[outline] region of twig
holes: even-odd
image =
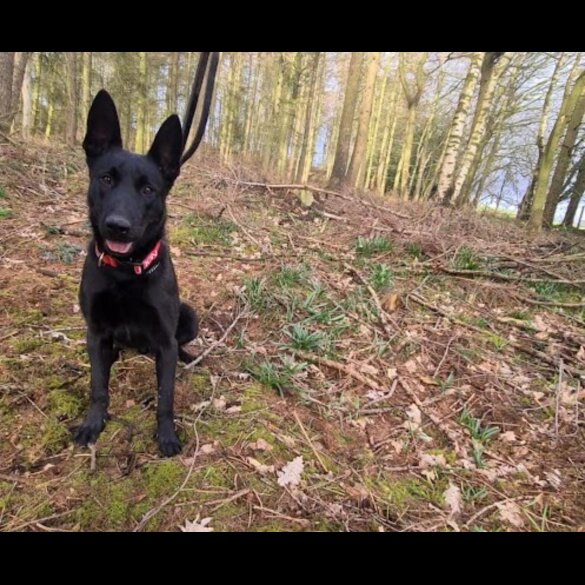
[[[445,434],[453,444],[457,452],[462,451],[458,443],[458,439],[454,432],[446,426],[440,418],[433,414],[425,410],[425,406],[418,396],[402,377],[399,378],[400,384],[405,391],[415,403],[421,411],[423,413],[435,424],[435,426]]]
[[[192,368],[199,363],[217,347],[223,343],[238,322],[242,317],[247,316],[248,312],[245,310],[238,313],[238,314],[227,329],[225,331],[221,338],[210,346],[195,359],[183,368],[187,370]]]
[[[261,506],[254,505],[253,508],[258,511],[268,513],[277,517],[298,523],[304,526],[310,526],[310,521],[306,519],[292,517],[281,513],[275,510]]]
[[[501,503],[516,501],[526,499],[526,496],[519,496],[517,497],[504,499],[486,506],[479,511],[475,514],[466,522],[464,526],[468,527],[476,520],[481,516],[482,516],[489,511],[494,509],[498,507]]]
[[[555,416],[554,423],[555,439],[555,443],[558,442],[559,434],[559,412],[561,392],[562,388],[563,374],[563,359],[561,358],[559,362],[559,376],[555,400]]]
[[[307,442],[311,448],[323,470],[327,473],[329,472],[328,468],[327,468],[316,449],[307,433],[296,411],[293,411],[293,415],[305,438]]]
[[[45,522],[51,520],[73,514],[77,510],[69,510],[64,512],[41,518],[32,520],[25,523],[17,526],[16,528],[12,528],[11,531],[19,531],[33,524]]]
[[[252,489],[247,488],[237,492],[229,497],[217,500],[210,501],[205,503],[205,507],[206,506],[217,504],[217,505],[213,507],[210,511],[212,513],[223,506],[236,500],[250,493],[251,493]]]
[[[311,362],[321,364],[341,372],[346,375],[351,377],[369,387],[380,392],[384,392],[385,389],[377,382],[367,377],[350,367],[334,361],[306,352],[299,350],[293,350],[301,358]]]
[[[447,274],[464,278],[486,278],[495,280],[519,282],[527,284],[554,283],[578,288],[582,288],[585,284],[585,280],[550,279],[526,278],[520,276],[503,274],[499,273],[476,270],[459,270],[453,269],[443,266],[437,266],[438,269]]]
[[[411,219],[410,216],[370,202],[343,194],[339,192],[321,188],[312,185],[294,184],[271,184],[255,182],[239,181],[235,181],[240,185],[263,188],[269,190],[306,190],[338,197],[345,200],[357,203],[387,212],[403,219]]]
[[[427,302],[418,295],[412,293],[407,296],[417,303],[435,312],[457,324],[476,332],[481,335],[485,334],[485,331],[471,324],[465,322],[449,314],[440,308]],[[550,366],[557,367],[557,362],[546,354],[531,347],[525,346],[516,341],[510,340],[508,342],[511,347],[528,354],[539,359]],[[585,380],[585,373],[571,366],[565,365],[565,370],[569,372],[576,377],[579,377]]]
[[[382,306],[381,302],[376,292],[367,281],[360,273],[360,272],[348,263],[347,262],[343,262],[344,267],[355,275],[366,288],[373,300],[378,310],[382,326],[386,334],[391,338],[394,334],[390,326],[391,318]]]

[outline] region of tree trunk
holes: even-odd
[[[20,109],[22,89],[27,65],[32,52],[17,52],[14,59],[13,76],[11,98],[11,117],[12,115],[11,124],[15,121],[16,115]]]
[[[581,164],[574,184],[571,191],[571,195],[570,199],[563,222],[563,226],[568,227],[574,226],[575,216],[580,202],[584,192],[585,192],[585,155],[581,160]]]
[[[85,124],[89,111],[91,99],[91,88],[92,66],[92,52],[83,52],[82,57],[83,64],[82,71],[82,108],[83,124]]]
[[[564,98],[556,121],[543,152],[542,163],[539,169],[534,195],[534,200],[528,224],[529,229],[537,231],[543,227],[544,211],[548,191],[549,181],[552,170],[555,155],[560,141],[567,127],[570,115],[583,95],[585,88],[585,69],[578,76],[572,89]]]
[[[553,225],[555,213],[570,162],[580,126],[585,114],[585,93],[583,93],[572,113],[570,117],[564,140],[559,153],[555,170],[552,179],[544,210],[544,225],[550,227]]]
[[[31,134],[33,111],[33,92],[32,73],[33,63],[32,59],[29,59],[26,66],[22,87],[22,124],[21,129],[22,137],[26,139],[30,138]]]
[[[466,123],[469,113],[471,102],[475,91],[484,54],[476,51],[472,56],[462,91],[460,95],[451,126],[445,152],[439,174],[438,183],[437,198],[445,204],[450,204],[454,189],[455,170],[459,155]]]
[[[147,109],[147,56],[146,52],[139,52],[138,90],[137,111],[137,117],[134,150],[139,153],[144,153],[146,150],[146,131]]]
[[[178,92],[178,86],[179,64],[180,52],[171,52],[169,74],[169,78],[166,95],[166,104],[167,116],[177,112]]]
[[[382,111],[385,100],[386,89],[387,89],[391,63],[391,59],[388,59],[388,61],[384,68],[382,85],[380,90],[380,94],[378,98],[374,124],[369,141],[367,159],[367,167],[365,183],[365,189],[372,189],[372,184],[374,164],[374,160],[376,152],[376,147],[378,143],[378,138],[380,127],[380,123],[382,116]],[[378,153],[378,158],[380,157],[380,153]]]
[[[362,52],[352,52],[350,61],[341,117],[333,167],[329,183],[329,188],[336,188],[347,183],[347,172],[355,112],[364,53]]]
[[[6,134],[9,132],[12,118],[12,94],[13,76],[15,52],[0,52],[0,132]]]
[[[408,188],[415,128],[415,124],[418,105],[424,88],[424,65],[429,54],[425,52],[420,54],[416,57],[414,73],[414,85],[411,87],[407,79],[406,62],[405,64],[406,57],[402,52],[399,56],[399,73],[401,84],[407,104],[407,110],[408,114],[401,156],[394,184],[399,196],[406,200],[409,196]]]
[[[313,144],[314,111],[314,107],[318,101],[317,83],[321,53],[316,51],[313,58],[310,81],[309,86],[308,101],[305,113],[304,128],[301,151],[299,158],[299,164],[295,180],[296,183],[303,184],[307,182],[310,170],[312,156]]]
[[[538,172],[541,166],[544,147],[544,140],[552,98],[556,84],[557,78],[566,57],[566,53],[562,53],[555,65],[543,104],[538,133],[536,143],[538,151],[537,161],[533,171],[531,181],[529,186],[523,197],[518,210],[517,219],[522,220],[528,220],[532,207],[534,195],[534,191],[537,181]],[[574,63],[573,71],[575,71],[575,67],[579,59],[577,56]]]
[[[74,145],[76,138],[77,131],[78,109],[77,66],[77,53],[73,52],[65,52],[66,66],[67,105],[66,130],[66,140],[69,145]]]
[[[385,123],[384,133],[382,139],[376,176],[376,190],[379,195],[384,195],[386,188],[387,176],[392,153],[397,122],[398,84],[395,84],[393,90],[391,101]]]
[[[365,155],[367,146],[374,93],[374,88],[381,54],[375,51],[366,57],[366,75],[358,125],[357,134],[349,168],[349,181],[354,188],[363,188],[364,184],[365,170]]]
[[[512,57],[512,53],[487,53],[483,61],[480,82],[480,92],[468,143],[461,162],[460,170],[455,181],[453,199],[456,205],[463,206],[468,200],[472,180],[478,165],[478,155],[485,133],[488,116],[493,103],[493,99],[499,78],[507,67]]]

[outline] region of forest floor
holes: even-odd
[[[200,155],[185,169],[169,198],[168,236],[183,298],[199,310],[202,334],[188,349],[194,356],[211,349],[195,367],[177,369],[176,416],[184,447],[181,457],[160,459],[155,440],[155,377],[152,359],[128,353],[115,365],[111,381],[111,418],[94,451],[73,447],[70,432],[81,420],[88,403],[89,367],[77,294],[88,234],[85,204],[86,176],[82,156],[51,146],[0,146],[0,531],[98,530],[285,531],[564,531],[585,530],[585,436],[582,377],[585,370],[585,240],[578,234],[547,233],[533,238],[513,220],[349,193],[342,196],[317,194],[311,208],[303,208],[295,192],[242,184],[266,179],[249,167],[221,168],[210,155]]]

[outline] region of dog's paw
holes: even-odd
[[[182,446],[174,430],[175,429],[167,428],[164,430],[159,429],[158,438],[158,443],[161,454],[165,457],[172,457],[180,453],[182,449]]]
[[[73,431],[73,439],[76,444],[80,446],[86,446],[90,444],[95,444],[100,434],[104,428],[107,416],[102,414],[98,415],[89,414],[82,424]]]

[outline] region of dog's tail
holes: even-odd
[[[176,337],[179,347],[179,359],[184,363],[191,363],[195,358],[180,347],[188,343],[197,337],[199,326],[199,322],[197,314],[190,306],[185,303],[181,303],[180,308],[179,320],[176,333]]]

